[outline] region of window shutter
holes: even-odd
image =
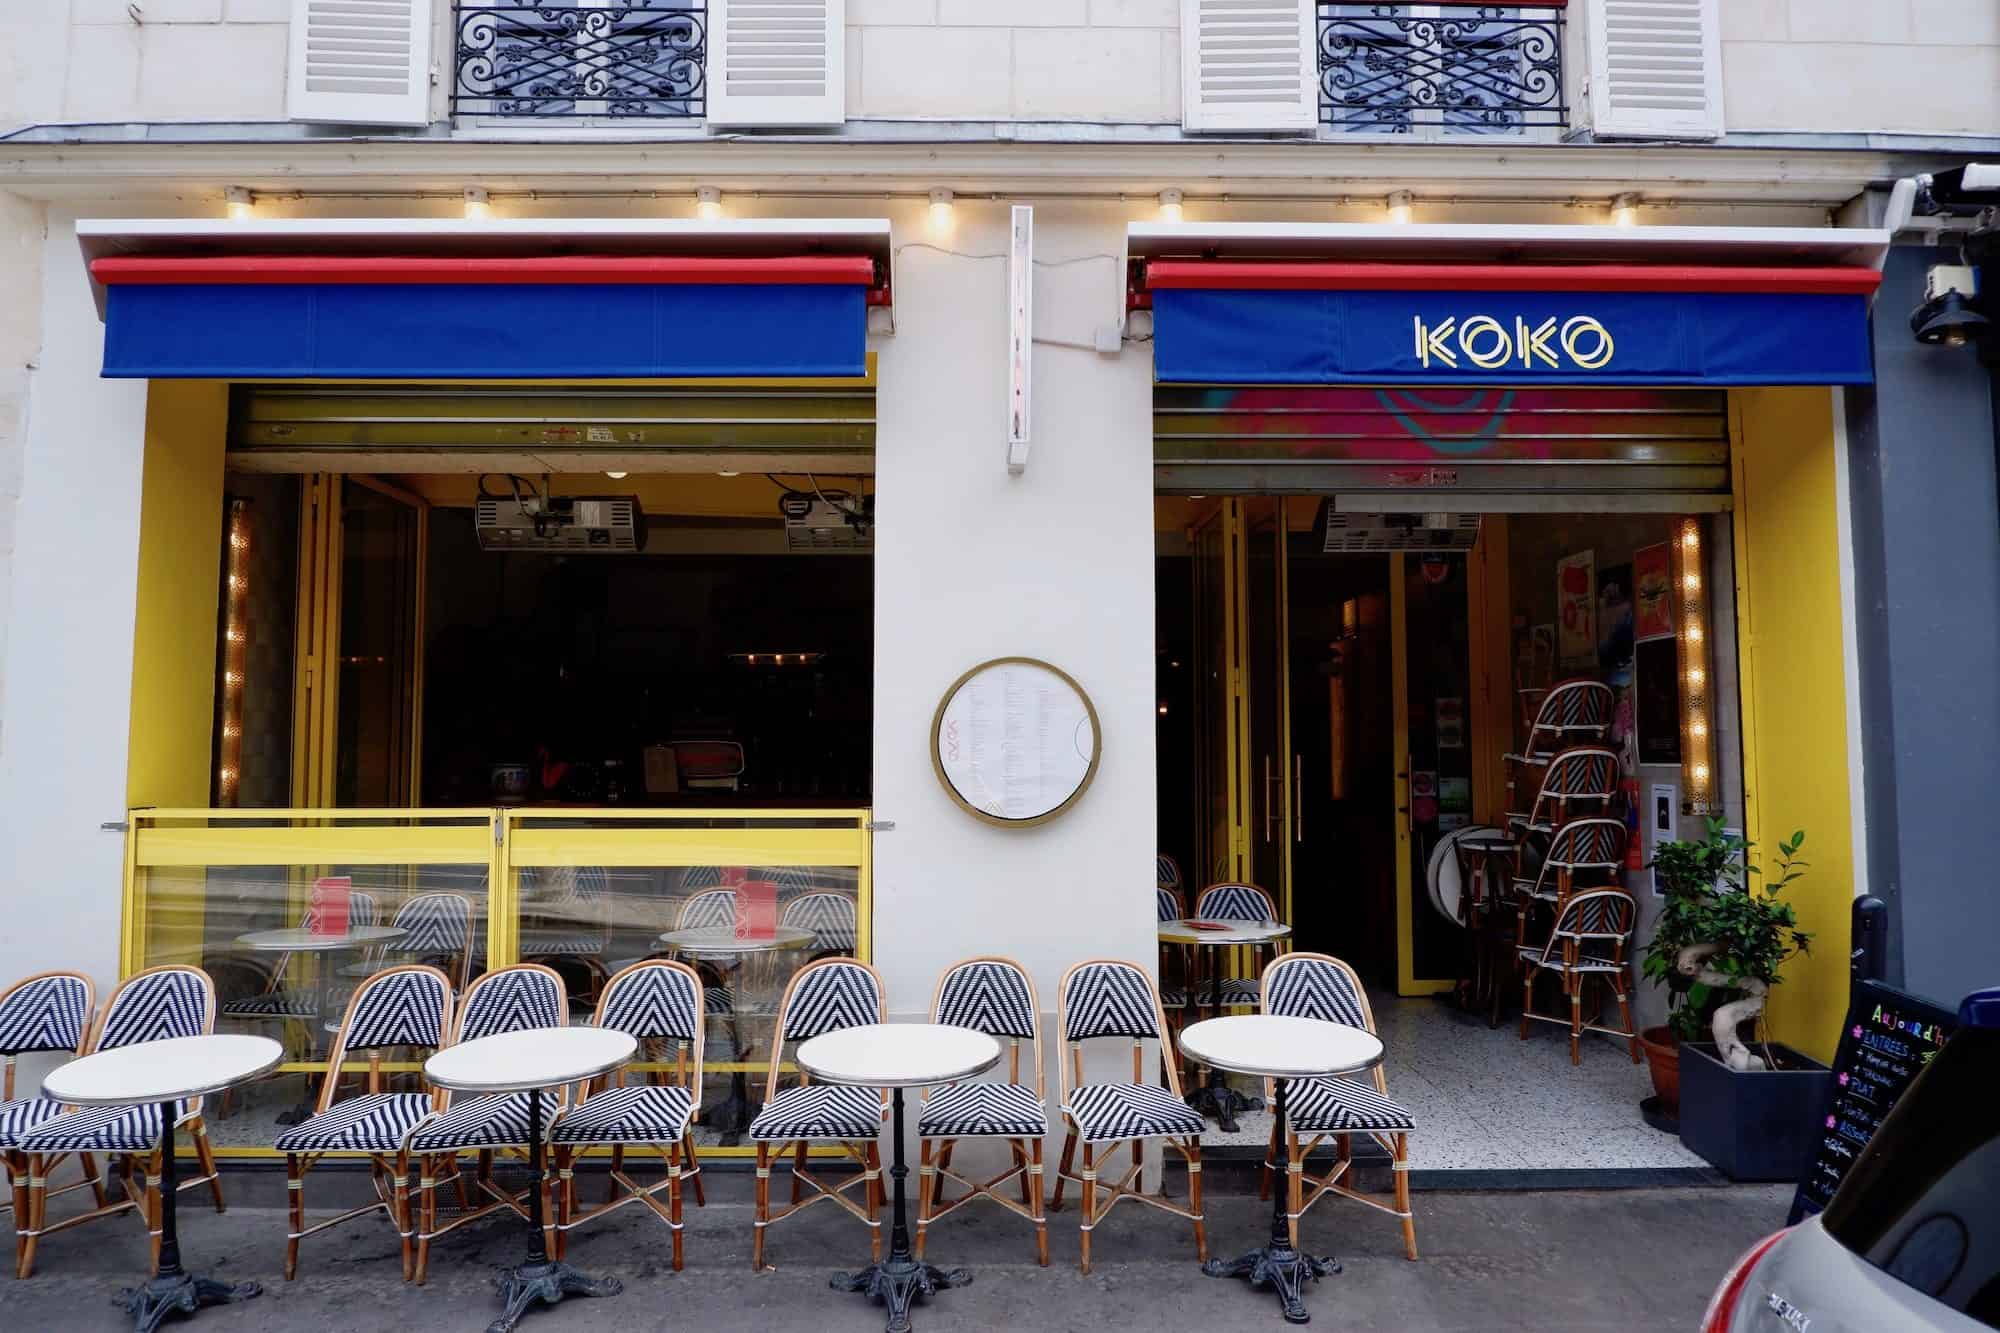
[[[1312,0],[1182,0],[1183,125],[1187,131],[1308,131],[1317,125],[1318,85],[1316,46],[1316,6]]]
[[[1589,17],[1588,64],[1593,131],[1596,136],[1668,139],[1712,139],[1723,134],[1719,16],[1719,0],[1594,0]]]
[[[707,51],[708,121],[715,126],[836,126],[844,122],[845,78],[844,62],[845,0],[710,0]]]
[[[432,0],[292,0],[287,95],[288,116],[295,120],[382,125],[427,125],[430,121],[430,67]]]

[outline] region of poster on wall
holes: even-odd
[[[1604,567],[1598,574],[1596,606],[1597,662],[1600,671],[1611,685],[1622,684],[1619,675],[1631,662],[1634,637],[1632,582],[1633,565],[1629,563]]]
[[[1655,859],[1662,844],[1676,839],[1679,796],[1677,785],[1670,783],[1655,783],[1650,785],[1650,814],[1647,837],[1647,861],[1649,865]],[[1656,874],[1648,869],[1647,874],[1652,880],[1653,897],[1663,897]]]
[[[1641,641],[1673,636],[1674,631],[1671,590],[1670,544],[1662,543],[1635,551],[1632,565],[1633,597],[1635,607],[1634,638]]]
[[[1565,668],[1587,668],[1595,664],[1597,649],[1595,618],[1594,551],[1581,551],[1561,557],[1556,566],[1558,654],[1560,664]]]
[[[1637,645],[1635,672],[1635,718],[1639,762],[1644,764],[1679,765],[1682,761],[1680,699],[1675,641],[1671,638],[1642,641]]]

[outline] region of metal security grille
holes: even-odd
[[[1727,507],[1731,482],[1725,392],[1644,388],[1542,388],[1306,386],[1159,386],[1154,396],[1156,490],[1169,494],[1316,493],[1335,495],[1349,512],[1711,511]]]
[[[1318,7],[1318,58],[1321,124],[1342,132],[1393,134],[1508,134],[1536,127],[1563,127],[1567,122],[1563,73],[1563,8],[1510,5],[1320,3]]]
[[[454,9],[455,59],[450,108],[455,116],[529,118],[700,118],[706,114],[707,7],[701,0],[524,0],[513,4],[455,4]]]

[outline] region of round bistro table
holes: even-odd
[[[719,959],[745,957],[758,960],[757,977],[747,975],[728,988],[731,1003],[728,1018],[734,1064],[746,1064],[742,1025],[747,994],[772,976],[771,961],[779,952],[809,948],[817,938],[811,930],[780,925],[769,938],[737,939],[733,925],[677,929],[657,936],[658,943],[689,959]],[[746,1071],[740,1068],[731,1072],[730,1094],[704,1115],[704,1122],[717,1131],[721,1147],[736,1147],[754,1117]]]
[[[528,1096],[530,1157],[533,1180],[529,1214],[531,1230],[527,1260],[504,1274],[499,1285],[504,1313],[488,1326],[488,1333],[509,1333],[534,1303],[555,1304],[570,1295],[597,1297],[617,1295],[623,1283],[615,1277],[593,1279],[548,1255],[544,1235],[545,1150],[541,1090],[593,1078],[629,1062],[637,1052],[637,1040],[628,1033],[597,1027],[529,1028],[478,1038],[442,1049],[425,1061],[424,1076],[431,1083],[460,1093],[489,1094],[525,1091]]]
[[[201,1306],[244,1300],[261,1294],[258,1282],[232,1284],[189,1274],[183,1267],[177,1233],[178,1180],[173,1138],[180,1102],[256,1079],[283,1061],[283,1046],[269,1038],[238,1033],[165,1039],[114,1048],[76,1059],[51,1072],[43,1082],[43,1094],[59,1102],[81,1106],[158,1104],[162,1120],[160,1144],[161,1241],[156,1275],[141,1286],[120,1295],[139,1333],[153,1333],[171,1310],[192,1316]]]
[[[353,927],[341,934],[319,934],[308,928],[281,928],[248,933],[236,937],[236,943],[254,952],[327,954],[381,944],[407,935],[407,929],[396,926],[379,925]],[[332,1013],[334,970],[330,962],[322,961],[315,969],[314,1011],[316,1027],[329,1032],[338,1029],[338,1017]],[[303,1102],[276,1116],[276,1124],[296,1125],[311,1117],[312,1109]]]
[[[1363,1029],[1310,1018],[1254,1014],[1221,1017],[1194,1024],[1180,1032],[1179,1044],[1187,1055],[1212,1067],[1272,1079],[1274,1134],[1280,1152],[1288,1152],[1286,1136],[1286,1084],[1295,1079],[1348,1075],[1378,1066],[1385,1050],[1379,1038]],[[1274,1188],[1270,1243],[1232,1261],[1211,1260],[1203,1266],[1209,1276],[1245,1278],[1252,1286],[1268,1285],[1278,1296],[1286,1322],[1301,1324],[1310,1321],[1302,1298],[1306,1282],[1341,1271],[1336,1259],[1311,1256],[1292,1247],[1287,1212],[1287,1190]]]
[[[911,1328],[910,1310],[917,1297],[932,1297],[937,1290],[970,1283],[972,1275],[965,1269],[944,1270],[913,1257],[908,1229],[905,1180],[908,1173],[904,1147],[904,1089],[950,1083],[984,1072],[1000,1061],[999,1041],[974,1029],[928,1023],[862,1025],[825,1034],[800,1043],[793,1058],[801,1069],[827,1083],[891,1089],[893,1114],[892,1164],[893,1200],[891,1244],[887,1259],[858,1272],[837,1274],[830,1281],[834,1288],[879,1298],[886,1308],[888,1333],[904,1333]]]
[[[1290,936],[1292,927],[1276,922],[1226,922],[1226,929],[1196,929],[1187,918],[1158,923],[1158,938],[1165,943],[1210,947],[1262,946]],[[1204,1082],[1186,1096],[1187,1103],[1200,1114],[1214,1117],[1225,1134],[1238,1132],[1236,1112],[1260,1108],[1261,1099],[1236,1092],[1228,1086],[1221,1069],[1210,1065]],[[1209,1010],[1212,1017],[1222,1016],[1221,989],[1221,962],[1211,954],[1196,954],[1198,972],[1205,967],[1209,975]],[[1189,1003],[1195,1002],[1199,984],[1190,987]]]
[[[1464,836],[1453,844],[1467,888],[1465,918],[1472,974],[1465,989],[1465,1008],[1473,1012],[1489,1010],[1489,1028],[1497,1028],[1503,1000],[1501,978],[1508,972],[1496,941],[1503,898],[1509,893],[1520,850],[1520,843],[1498,830]]]

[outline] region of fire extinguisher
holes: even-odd
[[[1638,871],[1644,868],[1644,858],[1639,829],[1639,785],[1636,777],[1626,777],[1621,781],[1626,804],[1625,820],[1628,836],[1625,858],[1625,867],[1631,871]]]

